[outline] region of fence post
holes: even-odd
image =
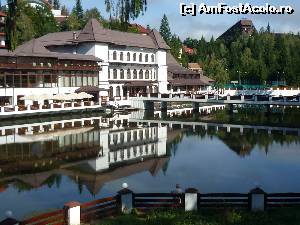
[[[125,182],[122,186],[124,188],[118,192],[120,203],[121,208],[121,212],[126,214],[130,214],[133,208],[133,190],[132,192],[129,188],[128,190],[128,186]]]
[[[80,205],[82,205],[78,202],[69,202],[64,205],[66,220],[66,225],[80,225],[80,213],[81,215],[80,209]]]
[[[265,210],[266,200],[266,193],[261,189],[257,187],[258,188],[253,189],[249,192],[250,202],[250,207],[251,211],[255,212],[258,211],[263,211]]]
[[[197,211],[198,209],[198,190],[194,188],[189,188],[185,190],[185,211]]]

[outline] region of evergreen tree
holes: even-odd
[[[60,9],[60,4],[59,0],[53,0],[53,8],[56,10]]]
[[[167,16],[164,14],[162,19],[161,21],[160,30],[159,30],[161,35],[167,43],[169,43],[171,39],[171,37],[172,37],[170,28]]]
[[[95,6],[94,8],[87,10],[86,11],[84,15],[84,24],[86,24],[89,20],[93,18],[93,19],[97,19],[100,23],[103,19],[99,11]]]
[[[79,21],[79,23],[82,22],[84,14],[83,8],[81,4],[81,0],[76,0],[76,2],[75,6],[72,11]]]
[[[69,16],[69,12],[66,6],[64,4],[61,8],[61,15],[68,16]]]
[[[112,14],[114,13],[116,17],[120,22],[121,26],[121,29],[127,31],[130,19],[135,19],[137,18],[147,10],[147,0],[115,0],[117,1],[109,0],[105,0],[104,2],[106,6],[106,11],[109,13],[110,17],[110,23],[112,20]]]

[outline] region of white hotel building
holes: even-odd
[[[16,104],[20,98],[27,95],[42,94],[72,93],[80,88],[86,92],[93,94],[96,100],[102,97],[102,101],[113,100],[123,99],[131,95],[151,93],[167,93],[171,91],[200,90],[210,85],[210,81],[207,77],[181,67],[168,52],[170,49],[159,33],[154,29],[147,34],[130,33],[106,29],[95,19],[91,19],[82,30],[78,31],[51,33],[28,42],[20,46],[11,54],[0,50],[0,100],[8,101],[12,104]],[[95,63],[99,65],[99,69],[95,68]]]

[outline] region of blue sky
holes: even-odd
[[[217,37],[232,25],[240,19],[245,18],[252,19],[257,29],[263,26],[266,27],[269,21],[272,31],[279,32],[289,32],[293,31],[295,33],[300,32],[300,0],[268,0],[270,1],[262,0],[226,0],[228,1],[217,0],[148,0],[148,9],[144,16],[139,17],[135,22],[146,26],[148,24],[152,27],[159,29],[161,19],[164,13],[167,15],[170,25],[172,33],[177,33],[183,40],[187,37],[199,38],[203,35],[205,38],[209,39],[212,35]],[[223,2],[229,5],[236,5],[239,3],[249,3],[255,5],[261,5],[268,3],[276,6],[283,5],[291,5],[295,10],[294,15],[223,15],[198,15],[195,17],[188,16],[183,18],[179,13],[179,7],[180,3],[190,3],[192,2],[199,4],[203,2],[209,5],[214,5],[220,2]],[[105,12],[104,0],[82,0],[83,7],[86,9],[94,7],[98,7],[102,15],[107,16]],[[60,0],[62,4],[64,4],[71,10],[76,0]]]

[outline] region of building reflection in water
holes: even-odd
[[[28,190],[59,181],[61,175],[67,176],[80,185],[85,185],[92,194],[96,195],[105,183],[138,173],[144,171],[149,171],[154,177],[168,159],[166,150],[167,132],[167,128],[162,126],[156,127],[145,127],[129,126],[127,115],[118,115],[118,118],[110,118],[98,117],[62,120],[21,125],[2,126],[0,140],[0,190],[5,192],[5,187],[11,183],[21,190]]]

